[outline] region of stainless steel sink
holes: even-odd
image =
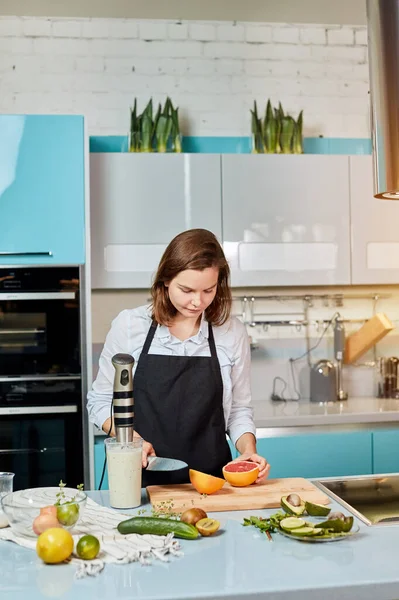
[[[399,524],[399,475],[381,475],[379,476],[367,476],[343,478],[331,480],[322,480],[315,482],[319,488],[368,525],[374,526]]]

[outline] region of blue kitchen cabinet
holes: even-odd
[[[229,446],[232,456],[233,460],[234,459],[238,457],[238,452],[233,444],[229,439],[228,442]]]
[[[80,116],[0,115],[0,264],[81,264],[85,262],[85,237],[84,228],[85,206],[85,168],[84,119]]]
[[[103,469],[104,465],[105,453],[105,436],[95,436],[94,455],[95,481],[95,490],[98,490],[101,479]],[[105,473],[102,487],[101,490],[109,490],[108,476],[107,469],[105,469]]]
[[[311,478],[372,474],[372,432],[356,432],[354,433],[343,433],[296,435],[280,437],[261,438],[257,440],[258,453],[265,457],[271,465],[270,477],[274,478],[287,477],[300,477]]]
[[[395,430],[387,431],[379,431],[373,432],[373,473],[377,474],[392,473],[399,472],[399,429]]]

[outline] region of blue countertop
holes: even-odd
[[[34,552],[8,542],[0,541],[0,600],[36,600],[46,598],[61,598],[65,600],[95,600],[102,598],[163,600],[232,598],[236,600],[262,599],[275,600],[329,600],[333,599],[392,600],[399,598],[399,568],[398,563],[399,525],[369,527],[355,519],[361,531],[351,538],[339,542],[311,544],[292,540],[275,533],[272,542],[251,527],[243,527],[241,523],[244,516],[255,515],[267,516],[276,510],[212,513],[222,521],[223,530],[219,535],[190,541],[181,540],[184,557],[172,559],[167,564],[155,560],[151,566],[142,566],[137,563],[122,565],[106,565],[100,576],[74,579],[75,566],[65,564],[51,566],[43,564]],[[99,503],[109,506],[108,492],[89,492],[89,496]],[[332,502],[332,509],[339,506]],[[137,509],[129,512],[137,515]]]

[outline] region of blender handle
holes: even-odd
[[[133,441],[134,425],[134,410],[133,387],[133,372],[134,358],[129,354],[118,353],[112,357],[112,363],[115,369],[113,392],[113,409],[114,415],[115,435],[118,442],[124,443]]]

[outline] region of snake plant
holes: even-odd
[[[262,123],[260,118],[258,117],[257,104],[255,100],[254,105],[254,109],[250,111],[252,116],[251,124],[252,128],[253,144],[254,142],[253,149],[253,153],[263,153],[264,149],[263,142]]]
[[[301,111],[296,121],[292,116],[285,114],[281,102],[278,107],[273,109],[270,99],[268,100],[263,121],[258,115],[257,105],[254,101],[254,108],[251,112],[251,127],[254,153],[262,153],[277,154],[282,153],[286,154],[290,153],[299,154],[303,153],[302,137],[303,117],[303,111]]]
[[[150,100],[142,113],[138,116],[137,109],[137,101],[135,98],[133,107],[131,108],[130,129],[130,139],[129,152],[181,152],[182,150],[178,113],[178,108],[174,108],[171,100],[168,96],[163,108],[160,103],[154,116],[152,98]]]

